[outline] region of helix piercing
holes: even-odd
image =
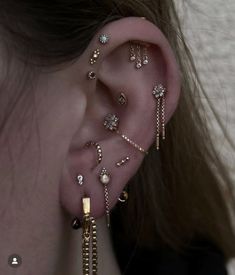
[[[140,146],[133,141],[125,135],[121,133],[118,129],[119,123],[119,118],[114,114],[108,114],[107,116],[106,114],[104,121],[103,126],[104,124],[105,129],[116,132],[121,137],[128,143],[132,146],[139,151],[143,153],[148,154],[148,151],[146,151]]]
[[[101,163],[103,157],[102,150],[102,149],[99,143],[91,141],[88,142],[84,145],[87,147],[94,146],[96,148],[97,156],[97,165]]]
[[[87,75],[89,80],[95,80],[96,78],[96,73],[93,71],[89,71]]]
[[[90,64],[93,65],[96,63],[100,55],[100,51],[101,50],[98,49],[94,50],[94,51],[91,58],[90,59]]]
[[[101,44],[107,44],[108,43],[110,39],[108,35],[104,34],[102,34],[101,36],[100,34],[99,40]]]
[[[161,84],[159,84],[155,86],[152,92],[152,93],[154,97],[157,101],[156,123],[157,124],[156,135],[156,149],[159,150],[160,144],[160,139],[161,127],[162,129],[162,138],[164,141],[165,137],[165,102],[166,88]]]

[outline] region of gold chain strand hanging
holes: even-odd
[[[95,219],[92,217],[90,217],[90,198],[83,198],[83,215],[84,213],[83,221],[82,244],[82,253],[83,271],[83,275],[90,275],[90,244],[91,242],[92,250],[92,273],[93,275],[97,275],[98,273],[98,262],[97,241],[97,229]]]

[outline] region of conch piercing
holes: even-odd
[[[102,149],[99,143],[91,141],[88,142],[84,145],[87,147],[94,146],[96,148],[97,156],[97,165],[101,163],[103,157],[102,150]]]
[[[116,132],[119,135],[128,143],[132,146],[139,151],[143,153],[148,154],[148,152],[146,151],[140,146],[130,139],[125,135],[121,133],[118,129],[119,123],[119,118],[114,114],[110,114],[106,115],[104,120],[104,124],[103,124],[106,129],[112,131]]]
[[[83,210],[82,237],[82,257],[83,271],[83,275],[89,275],[90,273],[90,247],[91,245],[91,250],[92,256],[91,254],[92,266],[92,274],[97,274],[98,270],[98,261],[97,240],[97,228],[96,223],[94,218],[90,216],[90,197],[86,197],[82,199]]]
[[[156,137],[156,149],[159,150],[160,144],[160,137],[161,127],[162,129],[162,138],[164,141],[165,137],[165,102],[166,88],[161,84],[159,84],[155,86],[152,93],[155,98],[157,101],[157,109],[156,118],[157,122]]]
[[[120,167],[127,163],[130,159],[130,157],[128,156],[123,159],[117,162],[116,165],[118,167]]]
[[[105,205],[106,211],[106,216],[107,226],[110,227],[110,213],[109,200],[108,187],[107,187],[111,179],[111,175],[107,172],[107,169],[103,167],[100,173],[99,178],[100,182],[103,184],[104,190]]]

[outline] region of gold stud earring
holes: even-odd
[[[128,100],[124,92],[122,92],[118,95],[118,99],[116,100],[118,100],[118,104],[121,105],[127,105],[128,101]]]
[[[119,123],[119,118],[114,114],[109,114],[105,116],[103,126],[104,124],[105,129],[112,131],[113,131],[117,134],[124,140],[136,149],[142,153],[147,154],[148,154],[148,151],[144,150],[142,147],[137,144],[132,140],[125,135],[121,133],[118,129]]]
[[[156,149],[159,150],[160,144],[160,134],[162,131],[162,138],[164,141],[165,137],[165,102],[166,88],[161,84],[159,84],[155,86],[152,92],[152,93],[154,97],[157,101],[156,124],[157,122],[156,137]]]
[[[103,167],[100,173],[99,178],[99,179],[102,184],[104,188],[105,207],[106,211],[106,216],[107,226],[110,227],[110,212],[109,201],[108,184],[109,184],[111,180],[111,176],[107,171],[107,169]]]
[[[129,196],[128,192],[125,190],[123,190],[119,198],[118,197],[119,202],[124,203],[128,200]]]
[[[96,63],[100,55],[100,51],[101,50],[97,49],[93,52],[91,59],[90,57],[90,64],[93,65]]]
[[[83,275],[89,275],[90,273],[90,245],[92,254],[91,256],[92,262],[92,274],[97,274],[98,270],[98,261],[97,240],[97,228],[96,223],[94,218],[90,216],[90,198],[86,197],[82,199],[83,212],[82,235],[82,255],[83,271]]]
[[[95,80],[96,78],[96,73],[93,71],[89,71],[87,75],[89,80]]]

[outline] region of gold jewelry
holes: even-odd
[[[108,188],[107,186],[109,183],[111,179],[111,175],[107,172],[106,168],[102,168],[101,173],[100,171],[99,179],[102,184],[103,184],[104,190],[104,194],[105,202],[106,214],[107,226],[110,227],[110,215],[109,198]]]
[[[97,49],[95,50],[94,50],[90,59],[90,64],[93,65],[96,63],[100,55],[100,51],[101,50]]]
[[[107,115],[106,115],[104,120],[104,124],[103,124],[106,129],[112,131],[116,132],[119,135],[128,143],[139,151],[143,153],[148,154],[148,151],[146,151],[140,146],[133,141],[125,135],[121,133],[118,129],[119,122],[119,118],[114,114],[109,114]]]
[[[128,200],[129,196],[127,191],[125,190],[123,190],[118,200],[122,203],[124,203]]]
[[[99,143],[91,141],[88,142],[84,145],[87,147],[94,146],[96,148],[97,156],[97,166],[100,162],[101,163],[103,157],[102,153],[102,149]]]
[[[165,137],[165,100],[166,88],[161,84],[159,84],[155,86],[152,93],[155,98],[157,101],[157,108],[156,119],[157,123],[156,136],[156,149],[159,150],[160,144],[160,134],[162,131],[162,138],[164,141]]]
[[[86,197],[82,199],[83,209],[83,222],[82,243],[82,255],[83,271],[83,275],[90,275],[90,244],[91,242],[92,250],[92,273],[93,275],[97,275],[98,269],[98,261],[97,240],[97,229],[95,219],[92,217],[90,217],[90,198]]]
[[[118,101],[119,105],[127,105],[128,100],[126,96],[123,92],[121,92],[118,97]]]
[[[116,166],[119,167],[127,163],[130,159],[130,157],[128,156],[126,157],[125,158],[121,160],[116,163]]]
[[[76,176],[76,180],[79,185],[82,186],[84,183],[84,179],[83,175],[80,174]]]
[[[93,71],[89,71],[87,75],[88,79],[91,80],[95,80],[96,78],[96,73]]]

